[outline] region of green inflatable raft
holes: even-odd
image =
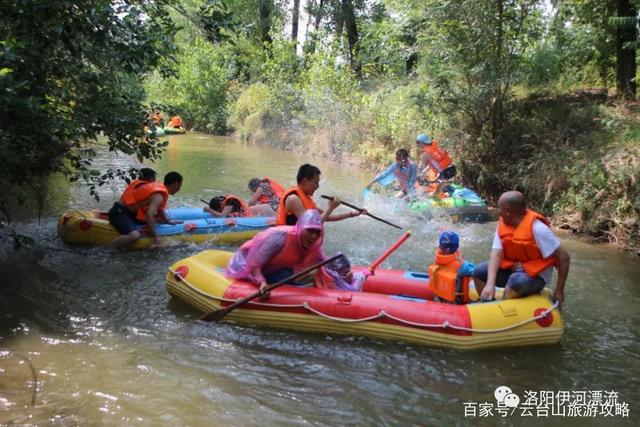
[[[441,214],[445,214],[451,217],[454,222],[464,221],[475,222],[484,222],[488,220],[488,208],[486,202],[474,191],[459,185],[453,184],[449,184],[443,189],[451,196],[444,198],[420,198],[413,201],[409,202],[408,208],[410,212],[428,218]]]

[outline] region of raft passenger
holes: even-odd
[[[433,140],[426,133],[421,133],[416,138],[416,145],[420,154],[420,161],[418,167],[418,178],[428,179],[427,174],[428,169],[432,169],[436,174],[435,182],[438,182],[438,187],[433,194],[434,196],[439,194],[441,189],[445,183],[455,177],[456,173],[456,168],[450,156],[445,149],[440,146],[439,143]]]
[[[473,264],[464,260],[459,250],[459,237],[455,232],[449,231],[443,231],[439,237],[439,246],[435,253],[434,263],[430,265],[428,269],[429,279],[429,288],[439,299],[449,303],[464,304],[470,302],[469,293],[469,288],[470,278],[473,274],[474,268]]]
[[[140,239],[143,235],[136,229],[139,224],[146,224],[155,244],[159,244],[159,240],[155,226],[157,222],[174,224],[178,222],[168,220],[165,212],[169,195],[173,195],[180,190],[183,178],[178,172],[170,172],[165,175],[163,184],[156,182],[147,182],[136,187],[127,193],[129,186],[119,201],[114,203],[108,214],[109,222],[121,235],[111,242],[112,247],[125,247]]]
[[[308,209],[303,212],[295,225],[291,226],[286,225],[273,227],[259,233],[252,239],[244,243],[231,259],[224,273],[227,277],[239,279],[247,279],[263,289],[270,283],[274,283],[284,279],[317,263],[326,259],[321,248],[323,240],[323,222],[320,212],[315,209]]]
[[[253,194],[247,203],[250,206],[263,204],[268,205],[275,211],[278,209],[279,202],[285,191],[283,187],[275,180],[268,178],[252,178],[248,184],[248,188]]]
[[[482,300],[494,299],[495,287],[504,287],[504,299],[521,297],[541,292],[545,285],[551,282],[554,265],[558,271],[556,285],[553,296],[560,305],[564,302],[564,288],[570,265],[570,256],[550,228],[550,221],[541,214],[528,209],[524,195],[517,191],[510,191],[502,194],[498,201],[500,218],[493,242],[489,261],[476,265],[474,272],[474,282]]]
[[[316,274],[315,281],[315,286],[321,288],[336,289],[355,292],[361,292],[367,277],[372,274],[368,271],[355,273],[351,271],[351,265],[347,257],[343,255],[327,265],[320,268]]]
[[[176,115],[171,118],[167,124],[167,127],[170,128],[181,128],[182,126],[182,118],[181,120],[180,116]]]
[[[304,164],[298,169],[297,179],[297,186],[288,189],[280,200],[276,216],[276,225],[294,225],[305,210],[310,209],[317,209],[321,212],[323,221],[337,221],[358,216],[367,211],[352,211],[342,214],[332,215],[332,213],[340,204],[340,200],[336,197],[329,201],[329,205],[326,211],[319,209],[316,205],[312,197],[315,192],[319,187],[320,171],[317,167],[309,164]]]
[[[133,194],[139,187],[148,183],[156,181],[156,173],[153,169],[149,168],[141,168],[138,174],[138,178],[130,182],[125,189],[119,201],[120,205],[126,205],[134,203]]]
[[[410,159],[408,151],[405,149],[400,149],[396,151],[396,161],[375,177],[367,184],[366,188],[370,189],[373,184],[380,181],[393,174],[401,190],[394,197],[398,198],[410,195],[415,195],[415,186],[418,173],[418,166]]]
[[[248,206],[240,197],[233,195],[228,195],[224,196],[217,196],[211,199],[208,206],[204,206],[203,210],[216,218],[239,217],[271,217],[275,216],[275,211],[268,205],[262,205]]]
[[[154,111],[151,117],[151,119],[154,124],[162,129],[164,128],[164,120],[161,115],[159,111]]]

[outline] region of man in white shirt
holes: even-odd
[[[476,265],[474,272],[474,282],[482,300],[490,300],[494,298],[496,286],[505,287],[504,298],[515,298],[538,293],[551,281],[554,265],[558,270],[558,276],[554,293],[554,297],[561,305],[564,300],[564,287],[570,264],[570,256],[550,229],[548,220],[542,215],[527,209],[525,199],[521,192],[511,191],[503,194],[498,201],[500,216],[498,227],[493,241],[491,255],[489,261]]]

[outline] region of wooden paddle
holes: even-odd
[[[364,214],[370,217],[372,217],[371,218],[389,225],[399,229],[403,229],[399,226],[388,221],[378,217],[368,212]],[[341,201],[341,205],[342,204],[353,209],[358,211],[362,213],[364,209],[343,201]],[[334,198],[333,197],[326,195],[321,195],[321,197],[328,200],[332,200]]]
[[[344,255],[340,252],[332,257],[313,265],[308,268],[266,287],[246,297],[237,300],[229,306],[210,312],[205,315],[199,320],[209,322],[218,322],[230,312],[239,306],[265,294],[278,287],[286,283],[303,276],[318,268],[335,260]]]

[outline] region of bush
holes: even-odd
[[[167,106],[179,113],[198,130],[209,131],[219,134],[225,134],[227,130],[227,114],[226,104],[227,76],[224,65],[224,61],[220,51],[200,37],[195,37],[192,42],[189,49],[182,50],[177,59],[178,66],[174,77],[164,80],[157,78],[152,78],[147,82],[146,86],[150,101]]]
[[[229,127],[235,130],[242,139],[250,139],[252,133],[257,127],[261,127],[263,123],[263,119],[268,116],[272,96],[269,87],[262,83],[255,83],[245,88],[240,94],[238,98],[231,107],[231,113],[228,120]]]

